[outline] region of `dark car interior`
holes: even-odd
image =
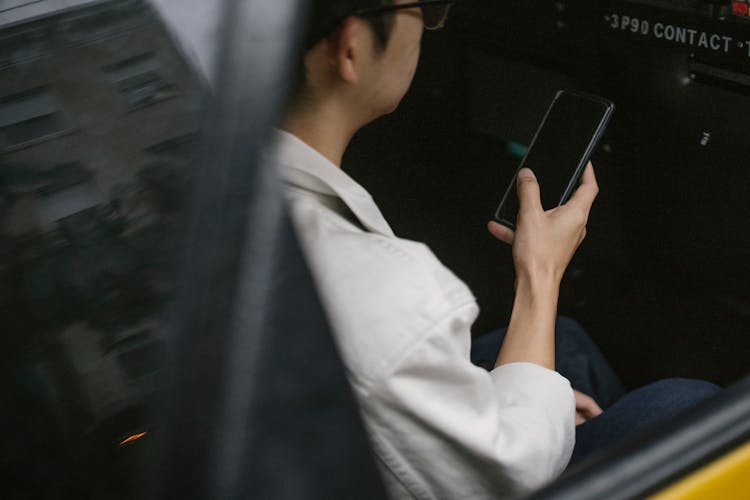
[[[202,74],[192,52],[156,7],[146,0],[58,2],[17,0],[0,5],[0,308],[6,324],[0,378],[2,498],[385,498],[384,493],[313,283],[282,202],[278,181],[258,156],[282,107],[298,40],[283,34],[303,23],[304,1],[224,3],[214,75]],[[729,388],[719,399],[571,471],[536,495],[540,498],[638,498],[657,491],[748,441],[750,437],[750,391],[746,355],[750,350],[750,230],[750,140],[750,18],[746,2],[725,0],[492,1],[458,1],[444,30],[425,33],[419,69],[411,89],[397,111],[360,131],[344,158],[344,169],[370,191],[398,236],[426,243],[443,263],[470,286],[482,310],[471,334],[477,337],[507,324],[513,300],[514,273],[510,248],[494,239],[485,229],[551,101],[560,88],[605,95],[617,105],[614,117],[593,158],[601,191],[589,220],[588,235],[563,279],[559,312],[582,323],[630,390],[670,376],[704,379]]]
[[[630,388],[667,376],[703,378],[727,385],[747,372],[737,353],[750,349],[747,257],[750,246],[746,224],[750,173],[744,123],[750,101],[739,77],[750,69],[747,51],[733,46],[729,54],[644,37],[612,25],[616,16],[629,16],[667,25],[691,24],[711,32],[747,33],[747,19],[717,19],[721,2],[475,2],[457,6],[446,31],[425,34],[421,64],[413,87],[398,112],[363,130],[345,161],[353,175],[372,190],[398,235],[427,242],[440,258],[471,286],[483,310],[473,333],[479,335],[505,324],[512,300],[513,275],[509,250],[498,244],[483,230],[519,160],[516,145],[528,145],[555,92],[561,88],[581,89],[609,97],[618,108],[594,161],[601,191],[591,216],[588,235],[566,277],[560,313],[578,319],[595,339]]]

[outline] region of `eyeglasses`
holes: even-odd
[[[443,27],[447,19],[450,9],[457,0],[423,0],[423,1],[384,5],[379,7],[372,7],[359,9],[351,13],[352,16],[365,17],[374,16],[399,10],[419,7],[422,11],[423,21],[425,29],[430,30],[436,30]]]

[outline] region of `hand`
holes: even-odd
[[[603,411],[599,406],[594,399],[589,396],[574,389],[573,391],[575,396],[576,408],[575,425],[577,426],[584,423],[593,418],[603,413]]]
[[[532,171],[526,168],[519,170],[517,184],[519,200],[519,213],[515,231],[493,221],[488,224],[489,231],[497,238],[513,246],[513,257],[518,279],[528,279],[532,282],[540,278],[559,284],[566,268],[586,234],[586,225],[591,207],[598,193],[598,187],[593,168],[590,162],[584,171],[579,188],[567,203],[545,212],[541,204],[539,185]]]

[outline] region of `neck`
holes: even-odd
[[[359,127],[344,113],[333,107],[301,111],[292,111],[285,118],[281,126],[282,129],[294,135],[314,149],[340,168],[344,153],[352,137]]]

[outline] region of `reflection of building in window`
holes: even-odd
[[[154,391],[161,368],[160,360],[164,353],[163,333],[157,323],[150,321],[139,322],[132,328],[121,330],[111,339],[83,324],[73,324],[61,334],[63,346],[82,382],[83,404],[91,414],[104,416],[114,414],[131,405],[140,401]]]
[[[43,56],[49,52],[49,42],[46,36],[47,32],[38,26],[33,28],[20,30],[0,35],[0,68],[8,66],[14,63],[26,62]]]
[[[78,164],[71,163],[58,166],[48,174],[48,183],[38,191],[37,206],[37,211],[39,219],[45,229],[50,229],[55,222],[75,214],[95,207],[101,203],[100,197],[92,178],[91,174]]]
[[[147,385],[157,382],[152,378],[161,368],[159,361],[164,355],[164,343],[149,327],[141,331],[125,332],[111,349],[116,355],[124,372],[131,381],[142,381]]]
[[[19,145],[57,134],[68,128],[68,123],[66,119],[55,100],[48,92],[38,90],[33,92],[8,96],[0,100],[0,137],[3,147],[7,147]]]
[[[183,168],[187,167],[194,153],[195,142],[197,138],[195,133],[169,139],[149,147],[146,149],[161,161]]]
[[[105,70],[108,79],[121,95],[130,109],[135,109],[146,106],[175,95],[174,87],[165,80],[160,62],[151,54],[143,54],[108,65]]]
[[[143,24],[143,0],[120,0],[113,2],[88,2],[94,4],[92,10],[80,9],[80,15],[75,13],[64,18],[60,26],[66,40],[73,43],[89,43],[93,40],[107,38],[138,28]],[[73,0],[80,5],[82,0]],[[96,3],[101,4],[97,9]]]
[[[154,390],[161,349],[163,308],[171,296],[181,186],[185,185],[190,145],[202,115],[203,89],[146,0],[13,0],[0,3],[0,226],[0,303],[6,331],[4,353],[39,353],[39,366],[59,367],[64,376],[50,376],[48,406],[55,407],[59,425],[73,437],[85,435],[128,408],[144,404]],[[111,498],[104,493],[91,498]]]
[[[66,163],[41,172],[17,165],[4,165],[5,174],[2,178],[3,193],[7,196],[8,207],[0,215],[0,234],[9,235],[22,235],[37,231],[50,231],[54,229],[57,222],[76,214],[93,208],[101,204],[101,197],[93,182],[93,175],[78,163]]]

